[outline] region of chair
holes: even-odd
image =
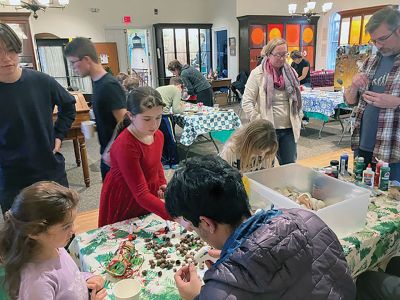
[[[338,143],[339,146],[344,137],[346,132],[348,132],[351,134],[348,136],[351,136],[353,132],[354,128],[355,121],[356,117],[356,110],[357,106],[356,106],[352,108],[349,107],[345,108],[341,108],[342,110],[346,110],[350,112],[350,116],[344,119],[340,119],[340,115],[339,118],[339,120],[344,124],[339,142]]]

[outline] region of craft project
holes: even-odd
[[[111,276],[118,278],[128,278],[132,276],[136,272],[139,270],[144,260],[142,256],[138,252],[135,248],[134,244],[128,240],[121,242],[121,243],[116,252],[115,255],[107,265],[106,270]]]

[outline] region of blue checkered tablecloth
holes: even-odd
[[[339,105],[344,104],[343,92],[331,92],[316,90],[312,90],[310,91],[305,91],[301,92],[303,107],[303,111],[311,113],[319,113],[324,115],[328,117],[334,115],[335,109],[339,107]]]
[[[196,139],[200,135],[209,133],[212,131],[230,130],[238,128],[241,124],[240,118],[238,116],[232,109],[228,111],[210,112],[199,114],[200,113],[192,114],[178,114],[173,116],[175,123],[184,129],[180,138],[180,143],[186,146],[190,146]]]

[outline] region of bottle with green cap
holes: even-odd
[[[389,164],[385,162],[381,167],[380,170],[380,174],[379,189],[383,191],[387,191],[389,186],[390,169]]]

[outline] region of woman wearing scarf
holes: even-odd
[[[302,115],[302,104],[298,78],[295,70],[287,63],[286,58],[288,57],[287,42],[283,39],[274,39],[267,44],[265,49],[266,55],[261,64],[254,69],[251,73],[246,84],[242,102],[242,107],[248,118],[252,121],[256,119],[265,119],[273,123],[276,131],[279,146],[277,156],[280,165],[282,165],[295,162],[297,157],[297,142],[300,134]]]

